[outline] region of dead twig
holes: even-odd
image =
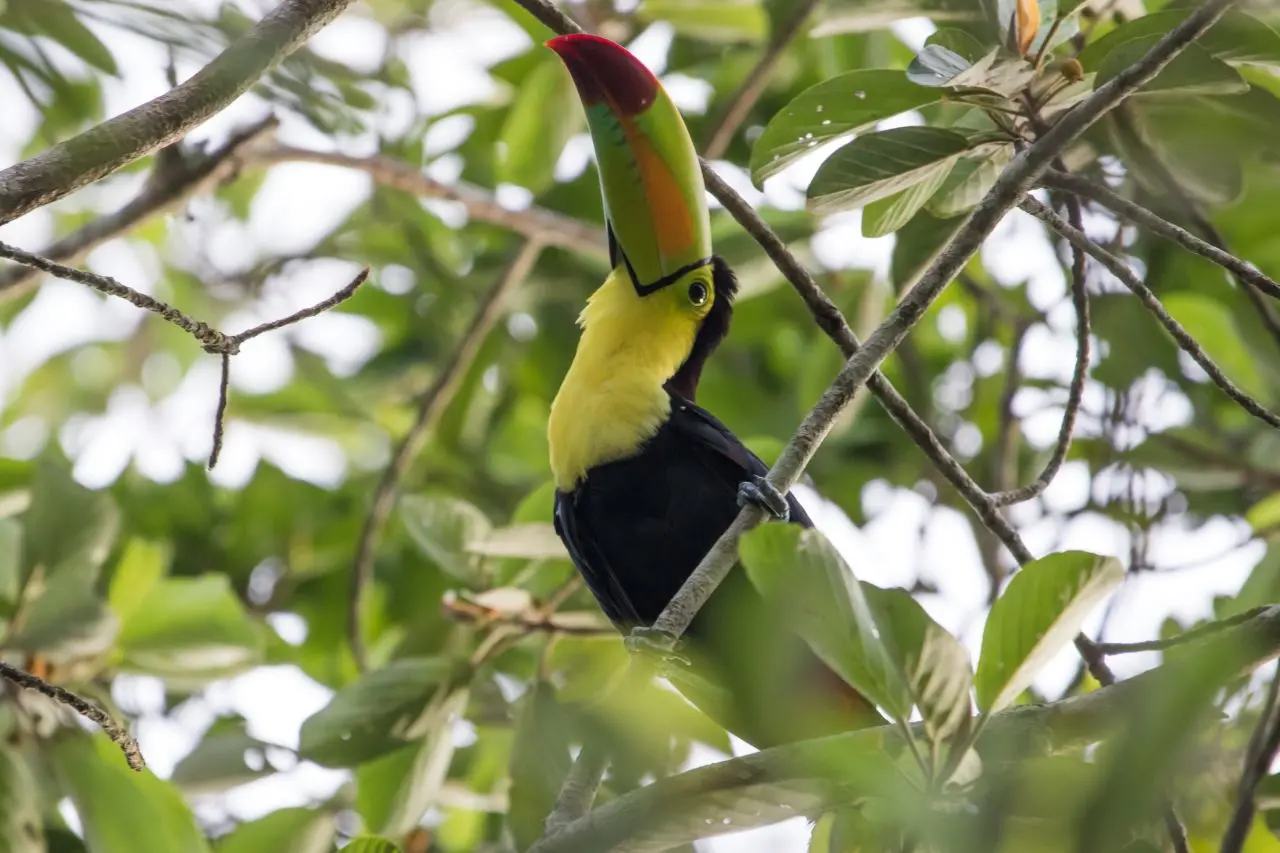
[[[0,661],[0,676],[25,689],[32,690],[70,708],[99,726],[107,737],[121,749],[130,768],[139,772],[146,768],[146,764],[137,741],[123,726],[118,723],[100,706],[62,687],[51,684],[36,676]]]
[[[1272,678],[1267,697],[1257,725],[1251,735],[1238,788],[1235,808],[1223,837],[1219,853],[1240,853],[1249,834],[1256,811],[1255,791],[1260,781],[1268,773],[1280,746],[1280,669]]]

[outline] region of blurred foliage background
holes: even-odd
[[[336,311],[260,340],[233,361],[226,451],[220,466],[206,470],[218,365],[191,337],[128,306],[6,267],[0,280],[0,657],[135,719],[158,774],[132,775],[112,745],[41,696],[9,690],[0,700],[0,851],[319,853],[362,833],[386,835],[408,852],[524,849],[539,833],[583,724],[612,732],[617,752],[605,799],[732,749],[727,734],[662,687],[588,707],[624,665],[624,653],[554,539],[544,431],[550,402],[575,347],[577,311],[606,273],[599,194],[577,98],[537,23],[510,0],[363,0],[197,136],[0,231],[4,239],[36,253],[69,239],[64,253],[229,332],[319,300],[369,265],[371,281]],[[716,165],[810,266],[861,335],[871,330],[994,178],[1013,143],[988,144],[862,210],[848,171],[817,167],[830,145],[761,185],[778,149],[798,155],[854,128],[857,101],[905,97],[874,121],[992,133],[1013,95],[984,79],[968,105],[900,93],[927,34],[957,54],[1000,41],[990,22],[1012,11],[960,0],[825,0],[787,42],[799,0],[583,0],[565,8],[658,66],[700,146],[712,138],[761,56],[777,54],[772,74],[725,143]],[[1132,633],[1170,635],[1275,599],[1280,567],[1280,439],[1225,398],[1114,279],[1090,267],[1095,353],[1075,445],[1055,487],[1007,513],[1038,554],[1073,545],[1123,558]],[[983,485],[995,491],[1032,480],[1051,450],[1071,377],[1074,320],[1063,253],[1029,217],[1013,216],[885,366],[886,374]],[[1235,254],[1280,275],[1273,211],[1280,202],[1280,43],[1271,6],[1228,20],[1177,69],[1073,145],[1066,162],[1191,229],[1210,224]],[[9,162],[32,155],[190,76],[273,4],[145,0],[0,0],[0,88]],[[808,471],[858,575],[912,590],[933,615],[968,641],[1014,565],[922,454],[875,403],[861,403],[840,424]],[[842,364],[839,353],[749,237],[718,209],[715,244],[745,282],[730,338],[704,374],[701,401],[769,462]],[[1091,208],[1088,232],[1125,257],[1236,382],[1270,409],[1280,403],[1277,315],[1204,259]],[[1083,76],[1041,102],[1052,116],[1186,14],[1179,0],[1041,0],[1041,41],[1061,12],[1049,59],[1078,57]],[[353,562],[375,487],[433,383],[438,389],[427,439],[406,469],[358,611],[370,669],[360,672],[347,632]],[[1257,684],[1244,679],[1217,698],[1232,714],[1188,800],[1193,839],[1216,839],[1225,821],[1247,730],[1257,719]],[[300,674],[321,688],[322,706],[288,743],[264,734],[270,706],[226,700],[230,687]],[[785,108],[817,84],[836,118],[803,134]],[[1024,700],[1052,700],[1097,686],[1070,660],[1062,677],[1036,685]],[[875,529],[892,571],[859,553],[841,517]],[[864,91],[860,69],[893,69],[901,83]],[[812,849],[864,850],[826,825]],[[521,250],[537,252],[528,274],[503,281]],[[478,327],[474,320],[501,282],[500,311]],[[1167,572],[1200,580],[1161,588],[1145,580]],[[464,56],[480,71],[452,76],[446,61]],[[217,163],[212,180],[186,180],[199,164]],[[1013,833],[1005,849],[1048,849]],[[155,188],[176,180],[184,189],[160,203]],[[1249,850],[1280,847],[1261,830]]]

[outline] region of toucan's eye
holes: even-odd
[[[708,294],[706,286],[702,282],[696,281],[689,285],[688,294],[691,304],[699,307],[705,304]]]

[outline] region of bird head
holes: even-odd
[[[630,308],[612,305],[610,311],[633,310],[636,328],[660,323],[671,337],[687,337],[684,377],[673,377],[677,391],[692,399],[702,361],[728,331],[730,304],[737,285],[730,269],[712,252],[706,191],[696,151],[681,115],[657,78],[630,51],[607,39],[586,33],[553,37],[546,45],[559,55],[573,79],[585,111],[596,157],[615,278],[624,276],[634,294]]]

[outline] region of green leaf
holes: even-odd
[[[37,2],[24,4],[13,9],[11,15],[5,22],[9,28],[32,35],[43,35],[60,44],[92,67],[107,74],[118,75],[118,69],[112,53],[92,31],[82,23],[69,5],[59,2]]]
[[[524,851],[544,834],[544,818],[551,812],[571,763],[570,752],[571,734],[568,729],[565,711],[556,700],[554,687],[539,678],[522,697],[510,759],[510,785],[507,823],[518,851]]]
[[[541,522],[515,525],[494,530],[483,538],[469,542],[465,549],[470,553],[491,557],[534,559],[568,559],[568,554],[552,524]]]
[[[753,147],[750,164],[753,181],[758,185],[821,143],[869,127],[875,123],[938,101],[942,93],[912,83],[897,70],[858,70],[839,75],[806,89],[773,117]]]
[[[1195,44],[1191,44],[1170,62],[1157,76],[1138,91],[1139,95],[1179,94],[1230,95],[1246,93],[1250,87],[1238,71]],[[1102,60],[1095,78],[1095,88],[1104,85],[1144,56],[1159,40],[1158,35],[1144,38],[1136,38],[1119,45]]]
[[[453,676],[455,665],[445,658],[404,658],[392,662],[382,669],[370,672],[338,691],[328,705],[308,718],[301,727],[299,752],[302,757],[330,767],[349,767],[398,749],[421,734],[419,724],[433,690]]]
[[[958,160],[939,189],[925,204],[925,209],[934,216],[941,218],[955,217],[968,212],[978,205],[993,185],[1012,157],[1014,148],[1010,145],[989,146],[990,150],[986,156],[964,157]]]
[[[1280,492],[1275,492],[1256,502],[1245,515],[1245,519],[1256,534],[1260,534],[1266,531],[1273,531],[1280,526]]]
[[[953,131],[931,127],[903,127],[858,137],[822,164],[808,189],[809,206],[814,212],[826,214],[867,204],[891,195],[930,178],[942,164],[950,164],[969,148],[967,137]]]
[[[16,519],[8,518],[0,518],[0,604],[4,604],[3,611],[9,613],[18,600],[22,578],[22,527]]]
[[[266,760],[268,745],[247,733],[244,720],[239,718],[218,719],[203,736],[195,748],[177,763],[169,780],[189,795],[222,793],[228,789],[276,772]],[[250,766],[248,758],[256,754],[255,766]]]
[[[31,485],[31,504],[22,517],[24,532],[24,581],[37,572],[48,581],[61,572],[79,566],[87,566],[91,571],[90,576],[96,579],[98,570],[108,554],[119,528],[119,512],[111,497],[103,492],[93,492],[75,483],[65,465],[45,457],[37,463]]]
[[[1280,34],[1256,18],[1244,13],[1230,10],[1216,24],[1197,40],[1196,45],[1216,58],[1229,63],[1275,65],[1280,65]],[[1188,16],[1190,10],[1180,9],[1149,14],[1128,21],[1112,30],[1079,53],[1078,59],[1087,72],[1098,70],[1111,52],[1133,40],[1153,37],[1158,38],[1168,33]]]
[[[898,721],[909,718],[911,700],[905,686],[891,669],[885,648],[877,637],[884,637],[876,622],[864,590],[826,537],[816,530],[804,530],[792,525],[765,525],[748,532],[740,542],[741,559],[751,581],[765,599],[786,610],[804,640],[825,663],[872,702],[888,710]]]
[[[951,89],[982,89],[1007,98],[1022,89],[1035,77],[1035,70],[1022,57],[1011,57],[1000,50],[991,51],[972,61],[952,47],[971,54],[971,44],[950,33],[942,41],[928,43],[908,66],[907,75],[910,80],[922,86],[934,88],[943,87]]]
[[[554,170],[559,157],[569,139],[583,127],[584,121],[572,79],[556,56],[551,55],[538,63],[522,81],[498,137],[497,175],[499,181],[520,185],[539,195],[554,185]]]
[[[1170,294],[1163,300],[1166,310],[1176,320],[1195,338],[1210,357],[1236,384],[1252,395],[1265,397],[1267,393],[1266,385],[1227,306],[1203,294],[1183,291]]]
[[[1065,551],[1045,556],[1026,564],[1015,575],[988,615],[975,682],[978,704],[985,713],[994,713],[1010,705],[1031,682],[1043,666],[1078,633],[1088,615],[1124,578],[1124,568],[1117,559],[1080,551]]]
[[[465,688],[435,695],[415,726],[418,743],[358,768],[356,776],[358,788],[357,805],[369,828],[383,835],[401,837],[418,826],[423,814],[435,805],[451,764],[455,750],[451,722],[465,711],[470,691]]]
[[[279,809],[259,819],[243,823],[217,841],[215,847],[216,853],[329,853],[333,848],[336,827],[333,814],[325,810],[295,807]],[[352,850],[353,840],[344,850]]]
[[[164,545],[132,537],[128,542],[119,562],[116,566],[109,585],[108,600],[112,610],[123,623],[128,620],[165,573],[168,561],[168,552]]]
[[[922,50],[910,63],[906,72],[908,79],[921,86],[934,87],[943,87],[950,86],[954,80],[972,67],[974,60],[969,59],[944,44],[926,44]]]
[[[480,558],[467,550],[469,546],[488,537],[491,530],[491,523],[480,509],[461,499],[439,496],[404,495],[400,501],[400,514],[407,530],[421,552],[446,573],[464,582],[474,582],[477,578]]]
[[[62,660],[97,656],[107,651],[117,637],[118,621],[95,590],[97,567],[88,562],[62,569],[40,586],[40,591],[25,605],[14,634],[5,644],[14,648],[41,653],[55,660]]]
[[[208,853],[209,845],[182,797],[174,787],[148,771],[136,772],[129,768],[117,747],[104,736],[75,734],[66,737],[55,743],[49,753],[63,789],[69,795],[83,825],[85,845],[89,853]]]
[[[863,582],[867,601],[881,631],[885,649],[900,670],[915,705],[919,708],[927,734],[932,742],[941,744],[967,734],[972,717],[970,694],[973,682],[973,673],[968,654],[963,644],[933,620],[909,593],[900,589],[883,589]]]
[[[156,675],[175,683],[198,685],[211,678],[231,675],[250,667],[260,659],[263,648],[263,634],[249,618],[227,575],[213,573],[196,577],[176,577],[164,579],[154,585],[122,626],[118,641],[124,669]]]
[[[40,791],[26,761],[18,751],[4,746],[0,746],[0,853],[43,853],[44,849],[41,812]]]
[[[400,847],[393,842],[384,838],[367,836],[352,838],[349,844],[342,848],[343,853],[401,853]]]
[[[869,238],[880,237],[894,232],[906,224],[934,194],[948,177],[956,161],[945,160],[921,171],[923,176],[919,182],[896,194],[867,205],[863,211],[862,224],[863,235]]]
[[[667,21],[680,34],[688,37],[718,42],[756,42],[765,40],[769,31],[768,15],[759,0],[646,0],[637,12],[641,18],[648,21]]]

